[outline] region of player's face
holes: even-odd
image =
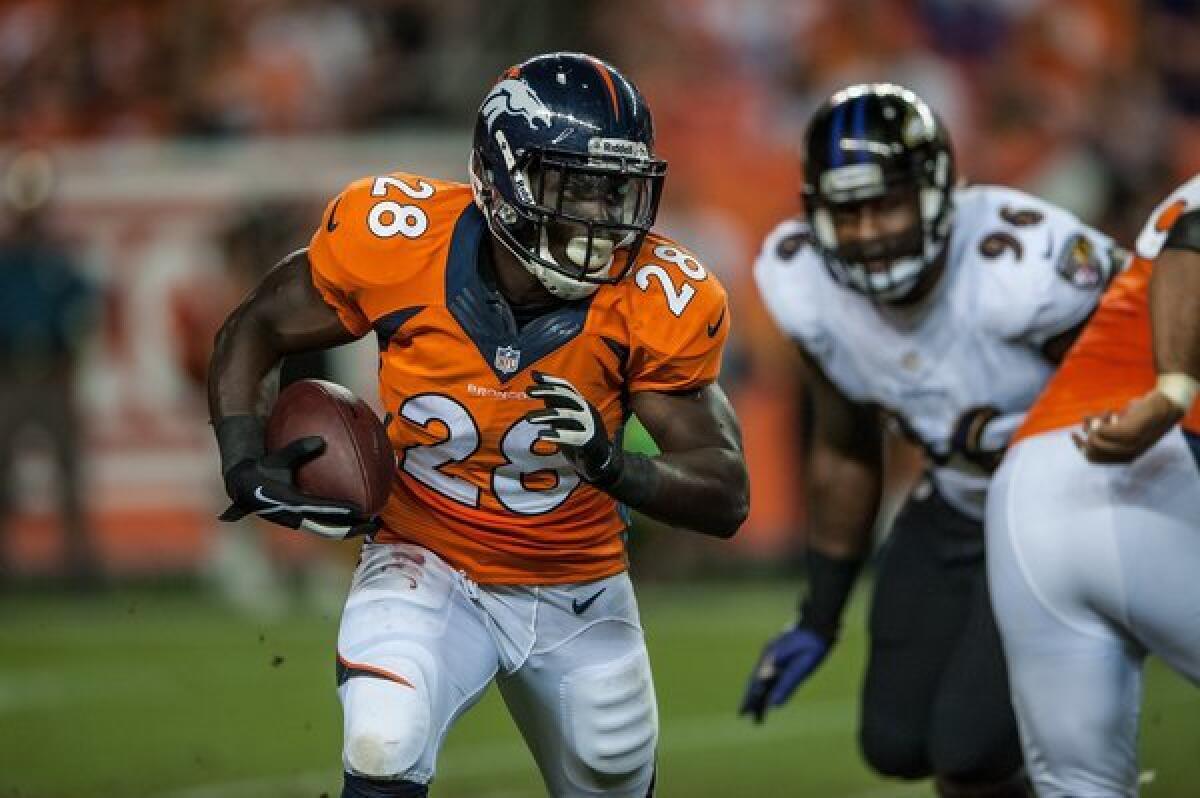
[[[547,249],[557,263],[585,266],[586,273],[602,273],[610,264],[614,250],[629,243],[633,239],[630,231],[603,225],[632,225],[644,223],[651,209],[651,183],[649,179],[617,174],[602,174],[544,169],[530,176],[533,190],[539,206],[553,211],[557,218],[547,226]],[[600,223],[592,226],[589,242],[589,226],[586,222]]]
[[[919,216],[915,195],[905,192],[894,192],[880,197],[856,203],[832,206],[831,214],[840,254],[845,260],[863,264],[872,273],[884,272],[896,257],[920,254],[921,242]]]

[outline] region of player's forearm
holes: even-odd
[[[208,392],[211,417],[215,420],[231,415],[253,414],[257,409],[264,381],[286,354],[328,348],[354,340],[355,336],[344,327],[338,315],[319,295],[313,283],[306,251],[300,250],[290,255],[273,268],[251,294],[228,318],[217,335],[209,371]]]
[[[217,334],[208,376],[208,396],[210,416],[214,421],[233,415],[251,415],[255,413],[261,384],[281,360],[284,353],[277,344],[277,338],[244,305],[230,316]]]
[[[813,449],[808,466],[808,509],[807,534],[808,546],[831,558],[842,560],[865,559],[869,554],[873,545],[875,521],[879,508],[882,490],[882,474],[880,464],[872,460],[861,460],[843,455],[831,449],[817,445]]]
[[[873,460],[859,460],[816,446],[810,459],[808,541],[806,564],[808,587],[800,603],[799,623],[832,641],[837,637],[841,616],[857,578],[871,551],[875,521],[880,501],[882,479],[879,464]]]
[[[1158,374],[1185,374],[1200,380],[1200,252],[1186,249],[1167,248],[1163,251],[1155,263],[1150,285],[1151,318],[1155,363]]]
[[[710,447],[683,452],[672,452],[653,457],[627,453],[621,475],[608,491],[612,496],[633,509],[664,523],[720,538],[730,538],[746,519],[749,507],[749,485],[743,458],[738,452],[718,447]]]

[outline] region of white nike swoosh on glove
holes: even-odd
[[[327,514],[341,514],[348,515],[353,512],[348,508],[333,507],[318,505],[292,505],[281,502],[265,495],[261,485],[256,487],[254,495],[256,499],[274,506],[262,509],[255,511],[264,515],[283,511],[297,513],[305,513],[309,512]]]
[[[301,521],[300,528],[304,530],[328,539],[333,539],[340,540],[344,539],[354,527],[348,526],[326,525],[306,518]]]

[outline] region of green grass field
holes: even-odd
[[[340,719],[331,664],[337,617],[299,614],[264,624],[241,618],[202,594],[180,591],[149,590],[79,598],[4,595],[0,606],[0,796],[28,798],[233,798],[338,796]],[[661,796],[841,796],[875,798],[927,795],[929,787],[884,781],[870,775],[857,759],[853,729],[863,652],[861,599],[855,606],[844,643],[790,705],[759,728],[734,716],[743,681],[761,642],[787,621],[794,593],[788,585],[705,584],[645,587],[640,593],[661,706]],[[450,733],[433,793],[439,797],[510,798],[542,794],[530,758],[495,694],[491,694]],[[1200,693],[1157,666],[1151,668],[1144,719],[1142,767],[1147,773],[1146,796],[1179,798],[1200,794]]]

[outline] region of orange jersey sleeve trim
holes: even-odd
[[[1183,199],[1178,199],[1166,208],[1158,217],[1154,223],[1154,230],[1164,233],[1169,232],[1175,223],[1187,207],[1187,202]]]
[[[340,289],[314,271],[312,276],[314,285],[323,299],[336,313],[347,330],[357,337],[361,337],[367,334],[371,329],[371,323],[353,303],[351,299]]]

